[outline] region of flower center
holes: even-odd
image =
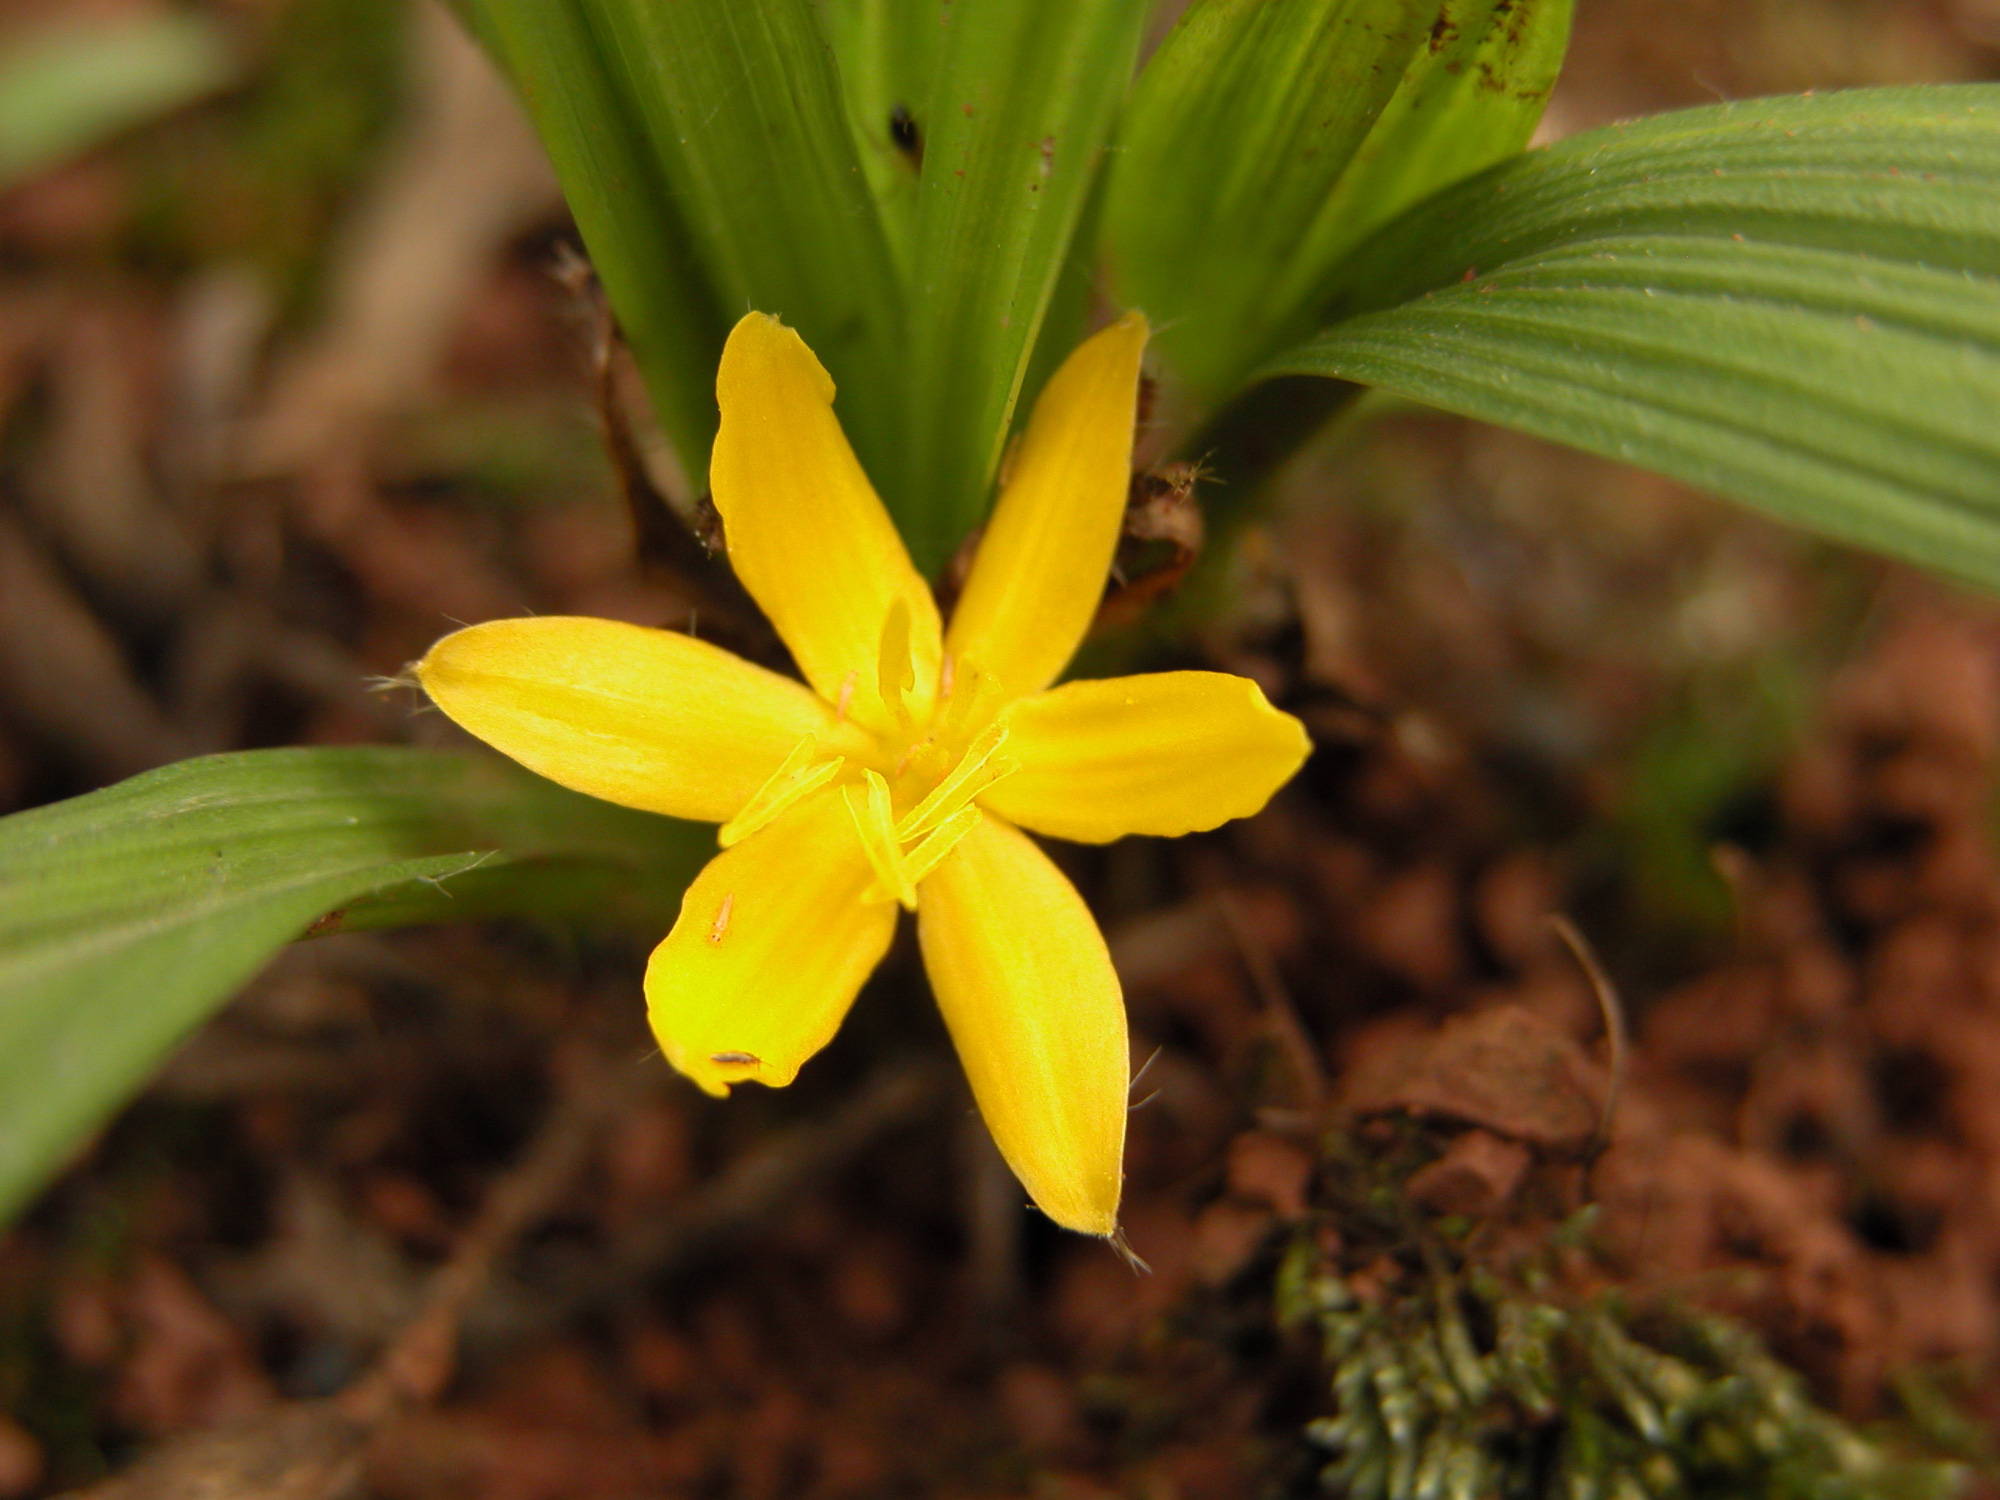
[[[976,797],[1020,766],[1006,751],[1007,727],[994,710],[995,686],[977,667],[945,657],[930,711],[920,717],[909,708],[917,677],[909,649],[907,617],[899,605],[885,626],[877,678],[889,728],[878,733],[856,727],[839,752],[809,734],[718,836],[724,848],[740,842],[822,787],[837,785],[876,878],[863,900],[895,900],[914,910],[916,886],[981,819]],[[845,722],[853,691],[851,676],[835,706]]]

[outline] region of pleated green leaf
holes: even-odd
[[[533,915],[600,910],[624,900],[664,931],[680,892],[713,841],[707,830],[593,801],[486,758],[373,748],[253,751],[182,762],[83,797],[0,820],[0,1218],[16,1210],[79,1142],[136,1090],[167,1049],[240,987],[279,947],[313,927],[370,927],[516,913]]]
[[[730,320],[752,309],[773,313],[797,328],[836,380],[841,419],[865,466],[881,483],[904,436],[894,381],[903,346],[902,291],[882,214],[860,161],[834,57],[807,0],[565,0],[578,5],[600,42],[614,88],[643,127],[655,162]],[[483,6],[538,12],[553,0],[479,0]],[[883,497],[898,511],[902,497],[891,491]]]
[[[924,152],[910,289],[909,343],[902,367],[905,425],[893,490],[907,499],[900,518],[919,567],[934,572],[980,517],[1033,350],[1131,75],[1149,0],[1096,0],[1090,4],[1048,4],[1041,0],[953,0],[938,11],[942,40],[936,81],[917,120]]]
[[[1371,233],[1432,194],[1518,154],[1533,136],[1561,68],[1571,27],[1575,0],[1447,0],[1396,89],[1321,211],[1334,232],[1315,247],[1315,258],[1293,268],[1289,282],[1274,290],[1282,304],[1315,310],[1329,294],[1328,273],[1336,263]]]
[[[907,283],[914,243],[919,184],[927,111],[946,28],[943,21],[950,0],[819,0],[815,11],[836,59],[849,121],[862,167],[875,193],[899,268]]]
[[[1180,376],[1203,398],[1218,399],[1271,352],[1299,308],[1283,303],[1279,289],[1313,282],[1341,245],[1346,223],[1329,212],[1341,177],[1428,39],[1438,0],[1196,0],[1150,60],[1133,89],[1109,186],[1104,235],[1121,299],[1146,311],[1161,329],[1160,341]]]
[[[1350,379],[1644,466],[1735,498],[1816,531],[2000,589],[2000,85],[1967,85],[1783,98],[1688,111],[1585,134],[1492,171],[1417,208],[1360,249],[1340,274],[1342,318],[1265,371]]]
[[[718,420],[712,384],[728,322],[633,102],[617,85],[604,39],[581,0],[458,0],[459,13],[513,81],[553,161],[582,238],[646,384],[663,430],[697,490],[704,487],[709,452]]]

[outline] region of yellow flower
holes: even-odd
[[[693,882],[644,979],[651,1022],[669,1062],[713,1095],[742,1080],[783,1086],[829,1038],[892,940],[899,904],[916,912],[923,959],[980,1108],[1003,1155],[1039,1206],[1061,1225],[1102,1236],[1116,1231],[1130,1064],[1122,996],[1103,938],[1075,889],[1021,829],[1084,842],[1205,830],[1259,810],[1308,753],[1305,732],[1246,679],[1218,673],[1175,672],[1052,686],[1090,626],[1113,558],[1127,493],[1144,320],[1135,314],[1094,336],[1067,360],[1039,399],[949,628],[837,425],[832,380],[794,331],[755,312],[734,328],[722,357],[711,481],[733,568],[791,650],[805,685],[686,635],[590,618],[534,618],[478,624],[442,639],[416,668],[432,700],[460,725],[538,773],[571,788],[634,808],[719,824],[722,850]]]

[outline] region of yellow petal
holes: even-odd
[[[1074,682],[1012,704],[1005,714],[1009,750],[1021,763],[1016,773],[981,793],[980,804],[1042,834],[1098,844],[1131,834],[1179,836],[1253,814],[1302,766],[1311,746],[1299,720],[1272,707],[1253,680],[1228,674],[1188,671]]]
[[[1100,604],[1121,528],[1129,491],[1140,359],[1149,332],[1144,317],[1135,313],[1094,335],[1068,357],[1039,397],[950,625],[947,650],[993,675],[1010,696],[1036,692],[1056,679],[1082,640]]]
[[[808,681],[829,701],[847,697],[854,717],[881,727],[882,671],[913,684],[912,708],[922,711],[935,691],[940,657],[940,624],[934,600],[845,438],[833,410],[834,382],[796,333],[766,314],[750,313],[737,324],[725,346],[717,381],[721,420],[711,459],[710,480],[732,566],[789,647]]]
[[[1059,1224],[1080,1232],[1108,1236],[1117,1228],[1130,1065],[1123,997],[1102,936],[1082,900],[1064,876],[1023,833],[994,817],[979,819],[918,889],[919,932],[927,971],[985,1121],[1004,1158],[1040,1208]]]
[[[721,822],[734,816],[807,734],[840,738],[831,709],[802,685],[686,635],[595,618],[545,617],[488,622],[455,632],[434,645],[415,670],[430,699],[460,726],[531,769],[567,787],[627,806],[699,821]]]
[[[889,948],[899,909],[892,903],[863,904],[861,897],[873,876],[837,787],[818,791],[776,822],[714,858],[688,888],[674,929],[652,954],[644,981],[651,1023],[668,1062],[711,1094],[724,1094],[734,1082],[788,1085],[804,1062],[829,1041],[862,985]]]

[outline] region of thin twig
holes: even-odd
[[[625,344],[608,300],[588,263],[572,252],[557,263],[556,278],[575,299],[586,322],[595,397],[607,452],[633,527],[635,552],[641,570],[665,578],[690,600],[690,629],[696,616],[708,617],[714,637],[764,665],[782,665],[786,654],[774,631],[722,557],[699,534],[698,525],[655,483],[618,384],[618,354]],[[700,501],[688,502],[698,515]]]
[[[1615,987],[1587,939],[1567,916],[1556,912],[1548,917],[1549,925],[1561,939],[1589,983],[1599,1006],[1609,1049],[1610,1078],[1598,1129],[1587,1151],[1586,1162],[1592,1166],[1609,1144],[1627,1064],[1628,1037],[1623,1008]]]
[[[527,1229],[542,1218],[577,1176],[603,1122],[632,1095],[638,1081],[633,1068],[606,1078],[604,1069],[583,1069],[567,1083],[527,1151],[489,1192],[479,1214],[446,1263],[433,1274],[418,1313],[388,1347],[372,1369],[338,1398],[347,1411],[360,1422],[378,1421],[396,1409],[436,1400],[451,1376],[460,1329],[475,1298],[488,1286],[497,1263]],[[645,1072],[657,1069],[649,1057]]]
[[[545,1215],[575,1179],[603,1122],[626,1102],[644,1077],[658,1070],[650,1058],[643,1069],[578,1069],[566,1084],[528,1149],[488,1192],[481,1211],[447,1262],[434,1273],[418,1311],[366,1374],[333,1399],[285,1403],[251,1422],[184,1434],[165,1443],[123,1473],[72,1500],[205,1500],[209,1497],[263,1496],[263,1500],[348,1500],[359,1492],[366,1444],[388,1419],[438,1398],[449,1379],[465,1313],[519,1237]]]
[[[935,1107],[943,1093],[941,1072],[934,1063],[921,1062],[886,1066],[830,1116],[786,1131],[747,1152],[688,1201],[637,1221],[585,1265],[570,1265],[537,1288],[531,1320],[517,1320],[499,1336],[518,1337],[619,1299],[644,1282],[679,1271],[716,1252],[790,1202],[810,1183],[892,1130],[920,1119]]]
[[[1265,1015],[1266,1024],[1291,1063],[1302,1104],[1308,1112],[1317,1113],[1327,1096],[1327,1081],[1315,1047],[1267,945],[1244,918],[1232,893],[1219,890],[1215,896],[1216,906],[1242,958]]]

